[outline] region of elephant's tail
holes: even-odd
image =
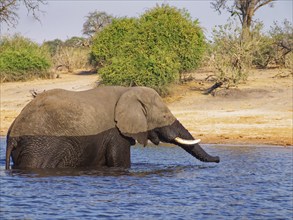
[[[10,168],[10,161],[12,150],[17,146],[17,142],[14,138],[10,138],[8,135],[7,140],[6,155],[6,163],[5,168],[6,170]]]

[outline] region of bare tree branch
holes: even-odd
[[[216,0],[213,2],[211,2],[212,8],[213,8],[221,14],[221,9],[226,9],[226,4],[228,0]]]
[[[17,13],[17,11],[22,3],[26,8],[28,12],[28,14],[32,14],[35,19],[39,21],[40,21],[39,17],[38,12],[40,12],[40,5],[42,4],[46,4],[46,1],[44,0],[1,0],[0,3],[0,23],[4,23],[8,25],[9,26],[15,27],[17,25],[19,17]]]
[[[257,0],[256,6],[254,10],[255,11],[256,11],[260,8],[268,4],[277,1],[275,0],[267,0],[263,1],[259,0],[258,2]]]
[[[211,3],[212,7],[213,8],[221,14],[221,10],[227,10],[231,15],[232,16],[237,15],[242,25],[242,36],[244,40],[249,34],[254,15],[257,10],[262,7],[266,5],[271,4],[277,0],[234,0],[231,6],[231,1],[223,0],[215,0],[215,1]]]

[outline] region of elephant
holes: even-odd
[[[203,150],[199,144],[200,139],[194,139],[190,133],[175,117],[164,103],[162,99],[156,91],[146,87],[100,86],[86,91],[69,91],[61,89],[55,89],[42,92],[27,104],[13,122],[8,131],[7,137],[6,160],[6,169],[10,169],[10,157],[13,162],[12,169],[65,168],[116,167],[127,168],[131,167],[130,147],[137,142],[145,146],[150,141],[156,145],[162,142],[174,144],[182,148],[196,158],[204,162],[220,162],[219,156],[212,156]]]

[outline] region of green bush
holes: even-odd
[[[104,84],[131,86],[148,86],[153,88],[162,94],[166,92],[167,85],[180,79],[180,73],[192,70],[199,66],[205,48],[204,35],[196,20],[194,23],[187,12],[167,5],[162,5],[149,10],[138,19],[132,18],[126,18],[114,19],[111,25],[109,25],[95,36],[93,40],[92,56],[97,64],[98,69]]]
[[[107,65],[99,71],[105,85],[110,85],[137,86],[147,86],[156,89],[159,93],[163,95],[167,93],[166,87],[169,83],[173,82],[177,79],[178,75],[179,63],[175,61],[174,55],[168,53],[167,55],[165,51],[161,51],[156,54],[152,55],[148,55],[142,52],[136,54],[136,56],[129,59],[129,57],[118,56],[111,59],[111,65]]]
[[[158,6],[148,11],[141,16],[139,30],[142,34],[142,39],[141,41],[145,43],[147,47],[151,49],[158,48],[161,50],[165,50],[170,53],[175,53],[180,65],[179,69],[180,73],[193,70],[198,67],[202,58],[205,47],[204,37],[203,32],[200,27],[197,20],[193,21],[192,20],[189,14],[186,10],[182,10],[166,5]]]
[[[259,42],[252,55],[253,55],[252,62],[253,65],[259,68],[266,68],[273,59],[275,56],[275,49],[273,44],[273,40],[269,37],[264,35],[259,35],[258,38]]]
[[[281,24],[277,23],[276,21],[269,31],[269,35],[273,42],[273,46],[272,47],[274,52],[274,56],[273,58],[276,65],[283,67],[292,67],[292,59],[291,61],[293,50],[293,27],[292,22],[289,21],[285,19]]]
[[[137,35],[136,31],[137,25],[137,20],[133,18],[121,18],[119,19],[114,19],[111,24],[106,27],[100,32],[95,35],[93,40],[92,53],[92,58],[96,63],[98,67],[103,67],[112,63],[109,61],[114,57],[122,55],[128,53],[130,56],[133,52],[134,48],[131,41],[133,39],[132,35]]]
[[[26,80],[35,77],[48,77],[49,75],[48,70],[50,66],[50,62],[49,53],[47,49],[39,46],[31,41],[23,37],[17,35],[12,37],[2,37],[0,40],[0,62],[1,82],[8,81]]]

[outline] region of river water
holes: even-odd
[[[293,147],[215,146],[203,146],[210,154],[221,156],[221,162],[217,164],[201,163],[180,148],[174,147],[132,147],[132,168],[127,170],[116,169],[98,170],[45,170],[41,172],[5,171],[5,142],[2,137],[0,153],[0,219],[165,219],[293,219]]]

